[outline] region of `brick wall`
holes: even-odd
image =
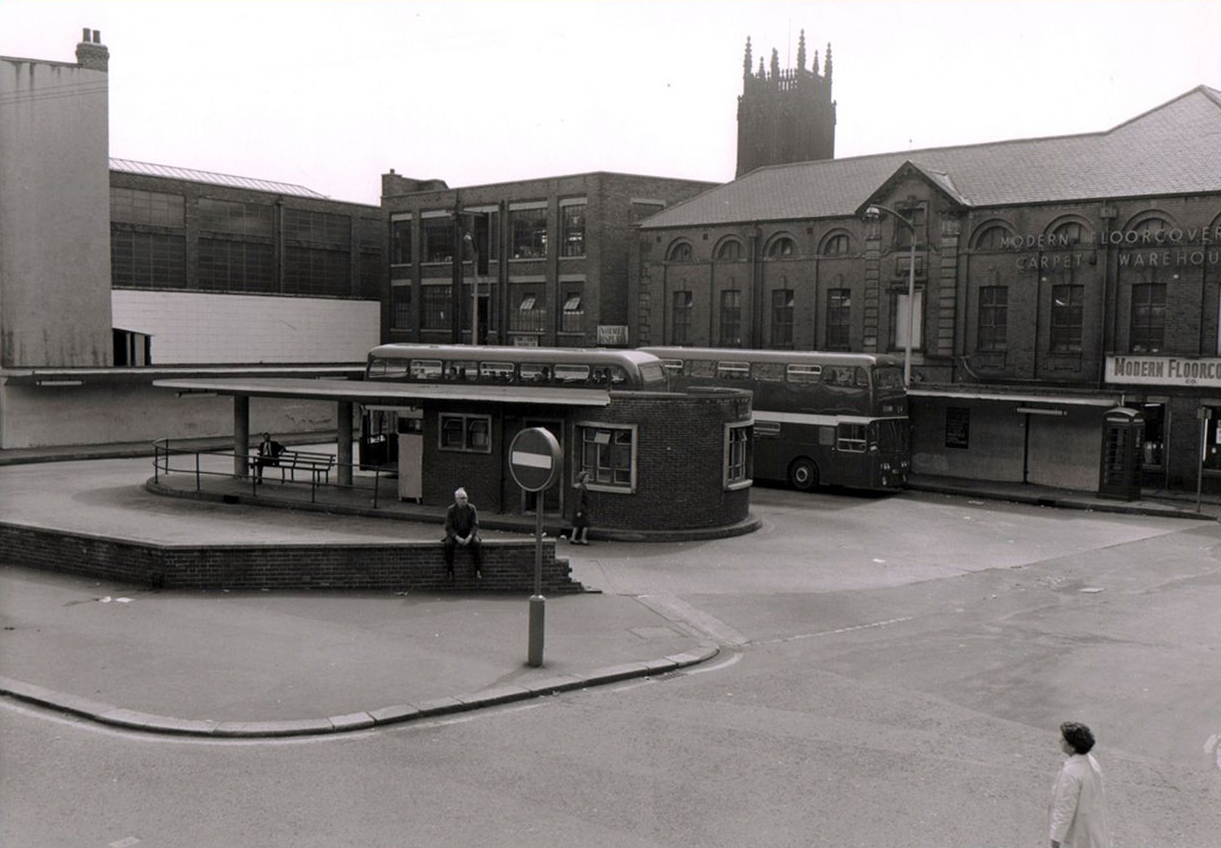
[[[408,542],[386,545],[296,545],[162,546],[1,523],[5,563],[114,580],[159,588],[298,589],[315,588],[420,590],[469,589],[474,585],[469,554],[458,552],[455,558],[456,585],[447,580],[440,542]],[[483,580],[477,585],[484,590],[532,592],[535,548],[533,540],[488,540],[483,543]],[[543,589],[550,594],[580,592],[582,587],[571,578],[568,560],[556,558],[554,541],[543,542]]]

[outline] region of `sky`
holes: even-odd
[[[736,100],[741,91],[745,41],[750,36],[756,63],[778,49],[781,67],[792,67],[802,29],[810,56],[833,45],[833,95],[838,103],[836,158],[943,146],[1106,130],[1203,84],[1221,89],[1221,0],[933,0],[765,3],[758,0],[379,0],[208,0],[87,0],[0,0],[0,55],[71,62],[83,27],[97,29],[109,51],[110,154],[116,157],[304,185],[335,199],[378,204],[381,174],[388,171],[463,186],[594,171],[611,171],[721,182],[733,179],[736,161]]]

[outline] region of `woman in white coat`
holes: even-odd
[[[1111,848],[1102,775],[1099,764],[1090,753],[1095,741],[1089,727],[1075,722],[1066,722],[1059,727],[1062,734],[1061,749],[1068,757],[1063,764],[1055,785],[1050,810],[1050,848]]]

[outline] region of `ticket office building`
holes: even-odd
[[[633,284],[636,336],[645,344],[845,350],[905,354],[910,340],[912,363],[913,471],[1089,489],[1098,486],[1105,410],[1113,406],[1135,406],[1144,419],[1142,484],[1151,488],[1195,489],[1201,451],[1199,417],[1221,406],[1221,163],[1214,144],[1221,127],[1221,93],[1202,86],[1107,132],[766,167],[643,221]],[[1221,455],[1215,426],[1205,433],[1204,487],[1221,491]],[[914,257],[914,297],[907,292]]]

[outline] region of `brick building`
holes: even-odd
[[[711,187],[712,183],[600,172],[449,189],[444,182],[411,180],[392,171],[382,177],[382,215],[389,234],[388,267],[382,334],[384,341],[447,343],[471,341],[474,275],[479,273],[478,342],[489,344],[586,347],[634,344],[627,331],[632,311],[628,297],[628,264],[635,238],[634,223]],[[471,239],[463,248],[461,266],[455,248],[469,231]]]
[[[912,389],[914,471],[1087,488],[1099,485],[1106,408],[1128,404],[1144,418],[1143,485],[1195,489],[1203,430],[1205,487],[1221,488],[1221,349],[1221,159],[1215,139],[1221,131],[1221,93],[1203,85],[1108,131],[764,167],[643,221],[632,283],[635,343],[810,349],[905,353],[909,326],[915,379]],[[875,204],[903,215],[910,227],[888,212],[878,220],[865,220]],[[908,276],[914,239],[915,287],[909,305]],[[1196,416],[1214,416],[1203,429]]]

